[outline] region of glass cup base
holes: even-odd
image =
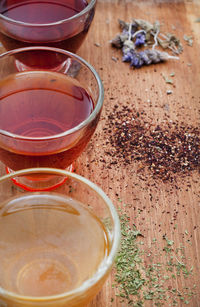
[[[54,189],[65,183],[65,182],[68,178],[67,177],[59,176],[53,175],[55,176],[50,176],[47,174],[42,174],[38,173],[30,176],[23,176],[16,178],[11,178],[14,183],[14,184],[27,191],[32,191],[30,192],[37,191],[49,191]],[[65,169],[65,170],[70,172],[74,172],[75,168],[75,166],[73,162],[72,164]],[[14,172],[14,171],[7,167],[6,168],[6,172],[9,174]]]

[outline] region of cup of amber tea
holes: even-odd
[[[6,165],[8,172],[16,171],[21,169],[35,167],[52,167],[62,169],[73,169],[72,164],[85,148],[96,128],[101,112],[103,101],[103,88],[102,83],[95,69],[89,64],[78,56],[59,49],[48,47],[28,47],[7,52],[0,55],[0,161]],[[31,58],[31,54],[36,51],[43,52],[47,52],[58,59],[62,58],[62,64],[57,66],[57,70],[51,69],[42,69],[35,65],[33,69],[29,69],[22,71],[18,71],[15,64],[15,58],[19,56],[22,58]],[[37,189],[37,182],[42,180],[44,185],[42,189],[47,189],[60,183],[58,182],[50,182],[46,176],[35,176],[25,179],[18,183],[29,189]]]
[[[15,0],[0,0],[0,39],[6,50],[10,50],[30,46],[39,45],[59,48],[70,51],[75,53],[82,43],[88,32],[89,28],[94,16],[95,10],[96,0]]]
[[[90,181],[74,173],[52,168],[34,168],[19,171],[0,177],[0,297],[0,306],[15,307],[84,307],[99,292],[111,269],[117,252],[120,238],[120,225],[117,213],[111,201],[100,188]],[[10,179],[39,173],[44,175],[68,178],[67,182],[53,191],[30,192],[17,188]]]

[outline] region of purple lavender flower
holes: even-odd
[[[148,56],[148,52],[147,51],[148,49],[145,50],[140,52],[139,55],[140,53],[140,57],[144,62],[144,64],[149,65],[151,64],[151,60]]]
[[[130,66],[134,66],[136,68],[141,68],[139,67],[143,66],[144,62],[145,61],[141,58],[139,53],[135,52],[133,53],[135,54],[133,54]]]
[[[140,52],[137,52],[134,45],[133,41],[127,40],[124,43],[122,50],[123,58],[122,56],[122,61],[125,62],[129,62],[131,67],[139,68],[145,65],[155,64],[168,59],[169,55],[167,53],[154,49],[146,49]]]
[[[125,48],[121,51],[123,51],[123,55],[122,60],[124,62],[130,62],[130,66],[132,67],[134,66],[135,68],[139,68],[144,64],[144,60],[143,59],[140,55],[140,53],[136,52],[135,49],[127,48]]]
[[[145,32],[140,32],[142,33],[138,33],[136,36],[135,45],[137,47],[139,47],[145,44],[146,36],[145,37]]]
[[[122,61],[125,62],[131,62],[133,58],[133,54],[132,50],[129,51],[123,54]]]

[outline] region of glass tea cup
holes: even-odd
[[[1,67],[0,76],[0,161],[6,165],[9,172],[32,167],[53,167],[63,169],[73,169],[72,164],[82,152],[85,148],[96,128],[101,112],[104,96],[102,83],[97,73],[94,68],[80,57],[63,50],[47,47],[28,47],[7,52],[0,55],[0,63]],[[32,176],[35,178],[28,178],[19,184],[34,190],[38,180],[42,180],[44,184],[43,189],[50,188],[60,182],[49,182],[47,178]],[[35,62],[35,52],[40,53],[45,56],[49,55],[51,59],[55,59],[54,65],[50,68],[43,68],[43,62]],[[23,71],[19,71],[15,64],[16,57],[32,66]]]
[[[40,1],[24,0],[2,0],[0,3],[0,39],[6,50],[10,50],[30,46],[36,46],[38,45],[54,47],[66,50],[75,53],[81,45],[87,34],[95,13],[96,0],[44,0]]]
[[[84,307],[99,292],[111,269],[118,249],[120,237],[120,225],[117,213],[111,201],[100,188],[90,181],[74,173],[52,168],[34,168],[19,171],[0,177],[0,242],[1,246],[0,253],[0,306],[19,307]],[[29,192],[15,187],[10,179],[39,173],[54,177],[69,178],[64,184],[53,191]]]

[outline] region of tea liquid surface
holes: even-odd
[[[22,136],[31,137],[43,137],[58,134],[68,130],[78,125],[90,115],[93,109],[93,103],[92,99],[78,81],[60,73],[48,71],[28,71],[11,75],[2,81],[0,83],[1,90],[0,95],[0,129]]]
[[[12,199],[2,206],[0,212],[0,286],[10,291],[26,296],[45,296],[59,294],[73,289],[79,286],[86,280],[92,276],[104,258],[109,253],[108,239],[103,225],[99,219],[89,211],[80,203],[70,198],[54,193],[49,194],[44,192],[36,195],[29,193],[23,195]]]
[[[31,46],[45,46],[54,47],[70,51],[74,53],[77,51],[83,42],[88,32],[89,28],[94,16],[95,8],[93,5],[87,12],[83,13],[83,18],[77,15],[86,8],[88,4],[86,0],[43,0],[39,1],[35,0],[2,0],[0,3],[0,13],[6,17],[10,18],[12,22],[4,20],[3,23],[4,31],[0,32],[0,40],[6,50],[11,50]],[[22,63],[26,65],[30,64],[33,57],[29,55],[26,59],[22,59]],[[41,58],[45,63],[44,53],[41,53]],[[69,18],[76,15],[76,18],[69,19]]]
[[[50,0],[52,1],[46,0],[37,1],[29,0],[8,0],[6,1],[1,1],[0,8],[0,12],[5,16],[14,20],[27,23],[40,24],[45,24],[57,22],[68,18],[73,16],[81,11],[87,6],[87,2],[84,0]]]
[[[0,134],[0,160],[8,167],[12,170],[16,170],[34,167],[52,167],[64,169],[68,167],[81,153],[89,141],[95,129],[96,123],[95,118],[90,125],[71,134],[58,137],[56,135],[64,132],[76,126],[86,119],[87,119],[93,110],[94,106],[92,98],[81,85],[78,81],[63,74],[57,72],[45,71],[28,71],[30,72],[17,73],[9,76],[0,82],[0,129],[18,135],[35,139],[22,141],[14,137],[5,137]],[[48,141],[44,138],[50,136],[56,137]],[[36,139],[43,136],[43,140]]]

